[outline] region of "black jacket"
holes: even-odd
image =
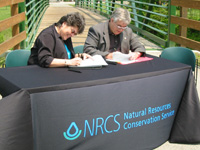
[[[61,37],[57,32],[55,28],[55,24],[54,24],[49,27],[45,29],[40,33],[35,42],[33,47],[31,49],[31,54],[28,61],[28,65],[38,65],[42,67],[49,67],[54,58],[68,59],[68,57],[66,49],[64,45],[64,43],[66,44],[68,48],[71,52],[72,56],[73,59],[74,57],[74,52],[72,44],[71,38],[66,39],[68,40],[63,41]]]

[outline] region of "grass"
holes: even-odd
[[[11,13],[10,6],[5,6],[7,7],[0,7],[0,13],[1,11],[0,20],[3,20],[10,17],[11,15]]]
[[[2,7],[0,8],[0,12],[1,16],[0,14],[0,20],[3,20],[9,18],[11,15],[10,6],[5,6],[7,7]],[[10,38],[11,38],[12,34],[12,32],[11,28],[9,28],[1,32],[0,33],[0,43],[1,43],[6,40]]]
[[[7,7],[1,7],[0,10],[0,15],[1,13],[0,17],[0,21],[8,18],[12,15],[11,14],[10,6],[5,6]],[[6,40],[9,40],[7,39],[11,38],[12,34],[12,32],[11,28],[9,28],[5,30],[0,32],[0,44]],[[0,68],[1,68],[5,61],[5,59],[6,58],[2,57],[0,59]]]
[[[199,53],[195,53],[196,59],[198,59],[198,65],[200,68],[200,51]]]

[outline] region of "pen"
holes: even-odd
[[[78,57],[80,57],[83,61],[84,57],[83,54],[78,53]],[[80,54],[80,55],[79,56],[79,54]]]
[[[117,65],[117,62],[107,61],[108,64]]]
[[[81,71],[72,69],[68,69],[68,71],[76,72],[79,73],[83,73]]]

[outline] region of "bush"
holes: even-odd
[[[4,37],[1,33],[0,35],[0,43],[3,43],[4,41]]]

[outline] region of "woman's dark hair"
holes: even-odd
[[[78,12],[72,12],[74,13],[70,13],[65,16],[61,17],[60,19],[55,25],[59,27],[60,27],[65,21],[67,25],[70,26],[77,27],[78,29],[78,34],[82,33],[84,31],[85,25],[85,19],[83,15],[82,15]]]

